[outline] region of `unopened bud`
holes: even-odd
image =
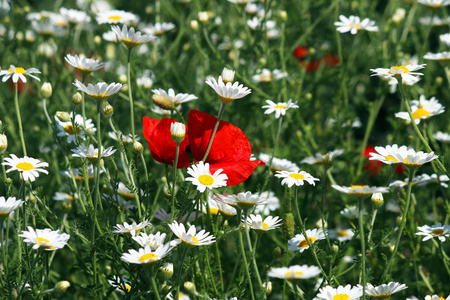
[[[54,288],[54,292],[59,293],[65,292],[71,285],[69,281],[59,281],[59,282],[55,284]]]
[[[265,290],[266,294],[270,294],[272,291],[272,282],[270,281],[266,282],[265,281],[262,285],[263,289]]]
[[[325,169],[329,169],[333,164],[333,158],[330,154],[327,154],[323,155],[322,163]]]
[[[192,20],[191,19],[190,26],[192,30],[197,31],[199,27],[198,21],[196,20]]]
[[[111,118],[114,112],[114,110],[112,106],[106,101],[103,101],[101,107],[101,111],[104,116],[108,118]]]
[[[274,257],[278,257],[282,255],[282,250],[278,245],[273,251],[273,255]]]
[[[139,141],[135,141],[133,144],[133,150],[136,152],[143,152],[143,146]]]
[[[94,38],[94,42],[96,45],[100,45],[102,42],[102,40],[100,36],[96,35]]]
[[[241,223],[239,227],[239,230],[244,233],[245,231],[246,233],[246,225],[247,227],[249,226],[245,223]]]
[[[41,93],[44,99],[45,98],[49,98],[52,94],[52,87],[50,83],[49,82],[45,82],[42,86],[41,89]]]
[[[335,244],[331,247],[332,252],[334,253],[338,253],[339,249],[339,246]]]
[[[383,205],[384,201],[383,195],[380,193],[373,193],[371,199],[371,201],[373,208],[377,209]]]
[[[119,76],[119,82],[123,84],[127,83],[127,75],[123,74]]]
[[[24,33],[22,32],[17,32],[16,37],[16,38],[18,41],[22,41],[24,38]]]
[[[8,146],[7,136],[4,134],[0,134],[0,154],[6,151],[6,150]]]
[[[295,230],[295,224],[294,215],[291,213],[287,213],[283,221],[282,232],[284,237],[289,240],[290,239],[294,236]]]
[[[170,130],[172,138],[176,144],[178,144],[182,142],[184,140],[186,132],[186,127],[183,123],[177,122],[175,122],[171,124]]]
[[[70,115],[66,112],[65,112],[60,111],[56,112],[56,117],[62,122],[66,122],[70,121]]]
[[[171,278],[174,272],[173,268],[173,264],[171,263],[166,263],[161,267],[162,274],[165,280]]]
[[[280,11],[279,14],[280,18],[282,21],[286,21],[288,17],[287,12],[285,11]]]
[[[33,195],[35,194],[30,194],[28,200],[29,201],[32,203],[36,203],[37,202],[37,198]]]
[[[312,94],[311,93],[307,93],[305,96],[306,100],[311,100],[312,98]]]
[[[72,102],[74,105],[78,105],[82,103],[82,95],[78,92],[72,96]]]
[[[222,80],[225,84],[229,82],[232,83],[234,81],[235,71],[230,70],[225,67],[222,72],[221,74]]]
[[[152,97],[154,103],[161,108],[167,110],[173,110],[175,107],[174,102],[164,96],[155,94]]]
[[[208,22],[209,18],[209,16],[208,12],[204,11],[200,11],[202,12],[198,12],[198,18],[200,22],[204,24]]]
[[[437,85],[441,85],[443,81],[443,78],[441,76],[437,76],[435,79],[435,81]]]
[[[195,284],[193,282],[187,281],[186,281],[183,286],[184,286],[184,287],[188,292],[193,293],[196,291]]]

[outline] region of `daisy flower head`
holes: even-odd
[[[353,185],[349,187],[342,186],[336,185],[332,185],[332,187],[340,192],[352,195],[361,196],[370,196],[374,193],[381,193],[381,194],[390,192],[389,191],[389,189],[385,187],[370,187],[367,185]]]
[[[110,137],[116,141],[119,142],[121,141],[124,144],[132,144],[133,142],[133,138],[131,133],[127,135],[125,135],[120,132],[119,131],[119,136],[114,132],[108,132],[109,137]],[[140,139],[140,137],[136,136],[135,137],[135,141],[139,141]],[[120,139],[119,137],[120,135]]]
[[[413,80],[415,76],[424,74],[415,71],[425,68],[426,64],[408,64],[406,65],[397,66],[393,66],[390,68],[382,68],[370,69],[370,71],[374,73],[370,76],[379,76],[386,79],[394,78],[398,80],[404,80],[409,81]]]
[[[197,232],[195,225],[189,227],[187,232],[183,223],[177,223],[175,220],[172,224],[168,224],[172,232],[179,238],[175,241],[177,244],[182,243],[188,246],[198,246],[207,245],[211,244],[215,242],[215,237],[208,232],[204,230]]]
[[[407,147],[406,146],[402,146],[400,147],[396,144],[392,145],[389,145],[385,147],[378,146],[374,147],[375,152],[370,152],[369,155],[369,160],[374,160],[379,161],[386,164],[399,164],[400,162],[391,155],[394,153],[396,153],[400,151],[407,151]]]
[[[30,157],[26,156],[22,158],[18,158],[15,154],[10,154],[10,157],[4,158],[2,165],[12,167],[5,172],[8,173],[14,171],[19,171],[22,180],[27,181],[34,182],[37,177],[39,177],[39,172],[46,174],[49,172],[43,168],[50,166],[47,162],[41,162],[40,160]]]
[[[433,136],[434,138],[440,142],[445,143],[450,143],[450,134],[442,132],[443,131],[437,131]]]
[[[358,299],[362,296],[363,292],[361,288],[357,286],[352,288],[350,284],[346,285],[348,286],[339,286],[336,288],[331,287],[333,286],[327,286],[320,288],[319,293],[317,296],[318,299],[329,300],[344,300],[342,299],[350,300],[354,300]]]
[[[445,46],[450,47],[450,33],[445,33],[447,34],[443,34],[439,36],[440,38],[440,40]]]
[[[4,198],[6,197],[0,196],[0,222],[8,216],[12,212],[21,206],[24,202],[25,201],[20,200],[16,200],[16,198],[14,197],[10,197],[7,199]]]
[[[272,81],[275,80],[279,80],[289,75],[285,72],[283,72],[279,69],[275,69],[272,71],[268,70],[270,69],[263,68],[262,70],[257,70],[256,73],[252,78],[254,82],[263,82],[267,83]]]
[[[345,208],[342,210],[340,212],[341,215],[349,219],[357,219],[359,216],[359,208],[356,206],[350,206],[352,207]],[[367,212],[365,211],[362,212],[364,213],[362,214],[367,215]]]
[[[266,231],[278,228],[282,225],[281,223],[282,219],[281,219],[277,216],[275,217],[269,216],[262,220],[262,216],[260,215],[256,215],[250,214],[244,222],[246,221],[250,228],[259,231]]]
[[[342,15],[339,16],[340,21],[334,23],[334,25],[338,27],[335,29],[341,33],[344,33],[349,32],[354,35],[359,31],[364,31],[362,30],[371,31],[378,31],[378,26],[375,25],[375,21],[369,20],[371,19],[366,18],[361,21],[359,17],[351,15],[351,16],[347,18],[346,16]]]
[[[165,101],[169,101],[174,103],[168,106],[174,106],[174,107],[187,102],[198,99],[198,97],[192,94],[182,93],[178,93],[176,94],[174,90],[171,88],[166,92],[165,90],[161,89],[153,89],[152,92],[154,93],[153,98],[157,103],[161,102],[162,99],[158,99],[158,98],[163,97]]]
[[[316,266],[300,265],[294,265],[289,267],[271,268],[267,274],[268,277],[272,277],[276,278],[285,279],[290,281],[294,281],[313,278],[317,276],[321,273],[320,269]]]
[[[124,253],[121,258],[124,261],[133,264],[151,264],[156,262],[167,256],[171,251],[173,247],[168,243],[159,246],[154,252],[150,246],[146,246],[142,248],[137,251],[131,248],[128,253]]]
[[[301,254],[304,251],[309,248],[309,246],[308,242],[303,234],[298,234],[288,242],[289,246],[288,249],[290,251],[299,251]],[[310,244],[312,244],[320,240],[326,239],[325,238],[324,230],[320,228],[320,229],[315,228],[317,229],[307,230],[306,231],[306,235],[308,238]]]
[[[125,24],[129,25],[138,23],[138,17],[135,15],[131,13],[121,10],[111,10],[107,11],[101,12],[96,15],[96,20],[98,24]]]
[[[295,184],[296,186],[300,186],[304,185],[304,181],[308,182],[311,185],[315,186],[315,181],[321,181],[317,178],[315,178],[310,174],[304,171],[297,170],[292,172],[286,171],[277,171],[274,177],[283,178],[281,183],[282,185],[286,185],[290,188]]]
[[[450,17],[443,18],[439,18],[441,17],[435,15],[432,18],[428,16],[426,17],[419,18],[419,23],[426,26],[431,26],[435,27],[446,26],[450,21]]]
[[[425,153],[421,151],[416,152],[416,151],[412,149],[408,149],[401,147],[396,151],[391,151],[390,155],[391,155],[393,160],[397,160],[401,163],[408,167],[419,167],[424,164],[432,161],[433,160],[438,158],[438,156],[434,154],[434,152],[429,153]]]
[[[442,296],[441,296],[434,294],[433,296],[429,295],[425,296],[425,300],[446,300],[450,300],[450,294],[447,298],[443,299],[445,298]],[[418,298],[416,298],[413,296],[411,300],[415,300],[417,299],[418,300]],[[415,299],[413,299],[414,297]],[[407,300],[409,300],[408,298]]]
[[[354,234],[353,230],[349,229],[332,229],[334,230],[329,230],[329,238],[332,239],[336,239],[341,242],[343,242],[351,240],[353,238]]]
[[[258,195],[259,196],[263,199],[267,199],[267,204],[258,206],[252,211],[256,214],[270,215],[271,212],[276,210],[276,209],[280,208],[280,200],[276,197],[274,192],[270,191],[265,191],[261,193],[254,193],[254,195]]]
[[[244,210],[248,210],[253,208],[257,205],[263,205],[268,203],[268,202],[267,198],[264,198],[258,195],[259,194],[254,194],[249,191],[245,192],[241,192],[236,195],[230,195],[224,199],[226,200],[224,201],[230,201],[230,202],[234,201],[234,205],[232,203],[228,203],[228,204],[233,206],[237,206],[242,209]]]
[[[90,130],[90,132],[95,133],[96,129],[91,119],[85,119],[85,126],[83,129],[83,118],[80,114],[75,115],[74,122],[76,126],[74,126],[72,122],[73,116],[73,112],[71,112],[69,116],[70,116],[70,120],[66,122],[61,121],[60,119],[55,116],[55,120],[58,127],[58,132],[57,136],[62,137],[67,136],[67,143],[76,143],[75,133],[79,138],[84,139],[85,135],[84,136],[85,130]],[[74,131],[76,127],[76,132]]]
[[[35,73],[39,74],[41,73],[38,69],[34,68],[25,69],[21,67],[15,67],[14,65],[10,65],[10,68],[6,70],[0,70],[0,77],[3,77],[1,82],[5,82],[12,77],[12,82],[16,83],[20,80],[26,84],[27,80],[25,76],[29,76],[39,81],[41,80],[37,77],[31,74]]]
[[[76,181],[84,181],[84,173],[82,169],[76,168],[74,168],[69,171],[62,171],[59,173],[66,177],[71,178],[72,178]],[[94,178],[94,169],[92,165],[89,165],[88,170],[88,178],[86,179],[90,180]],[[102,172],[102,170],[99,171]]]
[[[295,171],[299,169],[299,167],[294,163],[286,159],[281,159],[274,157],[273,156],[272,161],[271,169],[275,171]],[[272,156],[269,155],[264,153],[260,153],[258,158],[268,165],[270,164],[270,160]]]
[[[267,105],[262,106],[262,108],[267,108],[264,113],[265,114],[270,114],[274,112],[275,112],[275,118],[277,119],[285,115],[287,110],[291,108],[299,108],[299,106],[295,104],[298,102],[293,103],[291,98],[290,100],[289,98],[288,102],[284,102],[274,103],[274,102],[270,100],[266,100]]]
[[[404,87],[413,85],[420,81],[421,78],[420,77],[408,76],[410,77],[405,77],[402,79],[402,83]],[[388,82],[388,85],[390,85],[390,92],[391,94],[395,93],[397,88],[398,82],[396,78],[390,78]]]
[[[311,157],[307,157],[301,160],[300,163],[313,164],[321,164],[324,160],[325,155],[327,155],[331,156],[332,159],[344,153],[344,150],[342,149],[337,149],[332,151],[327,153],[328,154],[322,155],[321,153],[317,153],[313,156]]]
[[[102,62],[101,62],[97,59],[93,59],[84,57],[80,57],[76,55],[67,54],[65,57],[65,61],[73,67],[77,69],[81,74],[86,75],[87,75],[94,71],[104,67],[106,63]]]
[[[151,224],[148,220],[144,219],[142,223],[136,224],[138,223],[134,222],[131,224],[127,224],[129,223],[125,222],[122,224],[117,224],[114,228],[116,229],[112,232],[114,233],[127,233],[131,234],[132,237],[136,236],[140,231],[142,229],[148,226],[151,226]]]
[[[102,38],[107,41],[115,43],[118,42],[118,38],[116,33],[112,31],[107,31],[102,34]]]
[[[63,248],[67,243],[70,237],[70,234],[61,233],[60,230],[53,231],[49,228],[43,229],[34,229],[30,226],[28,226],[28,231],[24,231],[18,236],[26,238],[24,240],[28,245],[32,244],[34,249],[40,249],[48,251],[52,251]]]
[[[172,214],[171,213],[167,213],[164,209],[160,208],[156,210],[156,214],[153,215],[155,218],[164,222],[168,222],[172,220],[170,219],[175,219],[182,223],[195,221],[196,217],[201,217],[202,215],[203,214],[195,211],[194,210],[191,214],[182,216],[176,216],[172,218]]]
[[[193,165],[187,169],[187,173],[192,176],[185,179],[185,181],[191,181],[193,185],[197,186],[197,190],[203,193],[207,189],[205,188],[211,189],[221,187],[227,185],[226,181],[228,178],[226,174],[220,174],[224,170],[219,169],[213,174],[210,173],[209,163],[204,164],[201,160],[198,164]]]
[[[425,225],[423,226],[418,226],[419,233],[418,231],[415,235],[423,235],[424,237],[421,241],[426,241],[434,237],[438,237],[438,238],[441,242],[445,242],[447,236],[448,237],[450,233],[450,225],[443,225],[440,223],[437,224],[432,226]]]
[[[221,76],[220,75],[217,82],[215,78],[211,78],[205,81],[218,95],[223,104],[227,104],[233,101],[244,97],[251,93],[251,89],[245,87],[237,81],[233,83],[229,82],[225,84],[223,81]]]
[[[424,120],[437,115],[442,114],[445,110],[445,106],[444,108],[434,96],[428,100],[422,94],[418,100],[414,100],[410,101],[411,105],[411,110],[413,119],[416,124],[419,124],[421,120]],[[410,121],[411,121],[410,116],[408,112],[400,112],[395,114],[396,117]]]
[[[65,19],[71,24],[76,24],[89,23],[91,20],[90,16],[88,16],[86,12],[73,9],[67,9],[63,7],[60,8],[60,13],[64,19]]]
[[[135,31],[134,27],[127,28],[127,25],[123,25],[122,29],[117,25],[113,25],[111,28],[113,32],[117,35],[119,40],[123,42],[126,47],[131,48],[132,48],[146,42],[152,41],[156,39],[156,37],[152,35],[148,35],[144,34],[144,35],[140,32],[139,31]]]
[[[94,145],[90,144],[88,148],[87,148],[83,145],[82,145],[75,149],[72,149],[72,152],[74,152],[73,157],[86,158],[94,162],[98,159],[99,153],[97,152],[99,152],[98,148],[94,148]],[[110,156],[116,152],[116,148],[115,150],[112,146],[110,147],[105,149],[101,146],[101,159],[105,157],[109,157]]]
[[[450,5],[450,0],[417,0],[417,2],[428,6],[432,8],[439,8],[443,6],[447,6]]]
[[[365,290],[366,294],[373,298],[389,299],[389,297],[393,294],[408,288],[405,284],[401,284],[397,282],[389,282],[388,284],[384,284],[377,286],[374,287],[372,284],[368,283]]]
[[[437,53],[433,53],[429,52],[425,55],[424,56],[425,59],[432,60],[436,60],[441,62],[442,63],[446,64],[450,63],[450,53],[449,51],[445,51],[443,52]]]
[[[152,250],[152,251],[156,250],[159,246],[163,245],[166,237],[166,233],[162,233],[158,231],[156,234],[151,234],[149,235],[145,233],[141,232],[138,236],[134,236],[132,237],[140,246],[144,247],[149,246]]]
[[[97,102],[102,102],[108,98],[112,95],[119,92],[125,85],[118,83],[114,83],[108,84],[104,82],[100,82],[94,85],[90,83],[86,87],[81,81],[75,80],[74,84],[79,91],[83,91]]]
[[[171,30],[175,28],[175,24],[174,24],[170,22],[166,22],[160,23],[161,22],[157,22],[153,25],[149,25],[142,28],[143,29],[141,30],[150,35],[160,36]]]
[[[243,6],[247,5],[248,4],[257,1],[255,0],[228,0],[229,2]]]

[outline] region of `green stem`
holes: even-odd
[[[83,125],[85,129],[86,127],[86,118],[85,101],[85,92],[82,91],[82,109]],[[84,85],[85,78],[84,74],[83,76],[82,74],[81,81]]]
[[[365,241],[364,230],[363,209],[363,197],[359,197],[358,199],[359,213],[359,232],[361,244],[361,257],[362,261],[361,268],[361,276],[360,281],[362,284],[362,290],[363,292],[362,299],[365,299],[366,291],[365,292],[366,286],[366,277],[365,262],[366,258]]]
[[[172,222],[174,216],[175,208],[175,190],[177,178],[178,168],[177,168],[179,156],[179,149],[180,143],[176,143],[176,152],[175,161],[173,167],[174,168],[173,173],[172,187],[171,204],[171,209],[172,215],[171,213],[171,218],[170,222]]]
[[[327,187],[326,182],[326,177],[327,169],[325,166],[322,178],[322,185],[321,202],[321,206],[320,210],[321,214],[321,218],[322,228],[326,228],[325,220],[324,215],[324,202],[326,187]],[[324,233],[329,249],[331,249],[331,243],[329,239],[328,235],[324,229]],[[297,189],[295,189],[295,198],[297,202]]]
[[[134,113],[134,103],[132,95],[131,80],[131,54],[132,48],[128,48],[127,63],[127,74],[128,88],[130,104],[130,111],[131,125],[132,133],[133,145],[135,142],[135,132]]]
[[[214,137],[218,128],[221,119],[224,111],[225,111],[226,106],[227,105],[222,102],[221,102],[218,115],[217,121],[213,131],[207,148],[203,158],[202,161],[205,162],[205,160],[206,160],[212,145]]]
[[[253,249],[250,237],[249,231],[249,227],[247,224],[247,215],[248,211],[244,209],[244,223],[246,238],[252,262],[252,264],[254,271],[258,284],[259,291],[263,291],[262,283],[255,258],[255,253]],[[267,293],[263,293],[264,296]]]
[[[446,259],[445,258],[445,254],[444,250],[442,246],[442,242],[440,241],[436,242],[438,243],[441,256],[443,263],[449,276],[450,276],[450,270]]]
[[[250,295],[252,300],[256,300],[255,299],[253,288],[253,285],[251,280],[251,276],[249,270],[249,268],[246,257],[246,254],[243,241],[243,235],[241,230],[239,230],[239,244],[242,257],[243,261],[244,268],[247,279],[249,286]]]
[[[18,83],[14,83],[14,85],[15,97],[14,95],[15,106],[17,118],[19,129],[19,133],[23,150],[24,156],[27,156],[26,146],[25,144],[23,130],[21,119],[20,112],[18,97]]]
[[[39,249],[36,254],[35,258],[32,263],[30,267],[30,268],[27,273],[24,281],[22,285],[20,290],[19,291],[17,298],[20,299],[25,287],[28,280],[37,263],[39,256],[41,251]]]
[[[409,209],[411,197],[411,193],[412,183],[416,170],[416,168],[412,169],[409,169],[409,176],[408,185],[407,196],[406,205],[402,215],[402,220],[401,224],[395,245],[394,250],[388,263],[382,277],[382,282],[386,281],[388,277],[396,255],[404,227],[405,227],[406,223],[407,216]],[[399,84],[400,86],[400,81]]]
[[[181,258],[180,269],[177,278],[176,290],[176,294],[174,298],[175,299],[179,299],[179,294],[181,281],[182,277],[183,269],[184,262],[186,255],[188,248],[187,250],[184,246],[181,250],[182,251]]]
[[[378,210],[379,209],[374,209],[372,216],[372,217],[369,230],[368,237],[368,244],[370,248],[371,237],[373,232],[373,230],[375,221]]]
[[[161,299],[159,294],[155,279],[155,276],[151,276],[151,281],[152,287],[153,289],[157,300],[160,300]]]
[[[52,124],[52,121],[48,113],[46,105],[46,98],[42,98],[43,106],[44,113],[46,118],[50,125]]]

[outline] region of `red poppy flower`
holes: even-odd
[[[248,178],[257,166],[266,164],[260,160],[250,161],[251,153],[251,146],[249,140],[239,128],[226,121],[220,121],[217,132],[216,133],[209,153],[205,162],[210,164],[210,170],[212,174],[219,169],[223,169],[223,172],[228,176],[227,185],[232,186],[239,184]],[[202,160],[210,140],[212,132],[217,121],[217,118],[203,112],[196,110],[191,110],[188,119],[189,144],[194,158],[198,161]]]
[[[158,162],[168,164],[172,167],[175,161],[176,149],[176,144],[171,137],[170,128],[171,124],[176,121],[172,119],[165,118],[160,121],[156,119],[152,119],[144,116],[143,123],[144,128],[143,133],[148,142],[152,157]],[[185,148],[188,146],[188,133],[187,133],[184,140],[180,144],[179,158],[178,161],[177,168],[186,168],[191,164]]]
[[[329,54],[327,53],[322,60],[322,63],[328,66],[329,66],[333,67],[338,65],[340,61],[338,56],[337,56],[333,54]]]
[[[17,85],[18,93],[20,93],[22,91],[23,87],[23,82],[20,80],[18,80]],[[11,80],[9,80],[11,90],[14,92],[14,82]]]
[[[294,49],[293,54],[296,57],[294,58],[300,59],[308,55],[309,51],[307,50],[309,49],[299,46]]]
[[[319,63],[318,61],[312,61],[314,62],[310,62],[306,64],[306,72],[308,72],[308,73],[312,71],[313,68],[315,72],[318,69]],[[300,61],[299,64],[300,66],[305,67],[305,61]]]

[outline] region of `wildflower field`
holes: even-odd
[[[294,299],[347,300],[376,298],[450,300],[450,193],[450,124],[446,108],[450,93],[450,0],[315,0],[158,0],[148,1],[90,0],[62,1],[0,0],[0,299],[208,299],[227,300]]]

